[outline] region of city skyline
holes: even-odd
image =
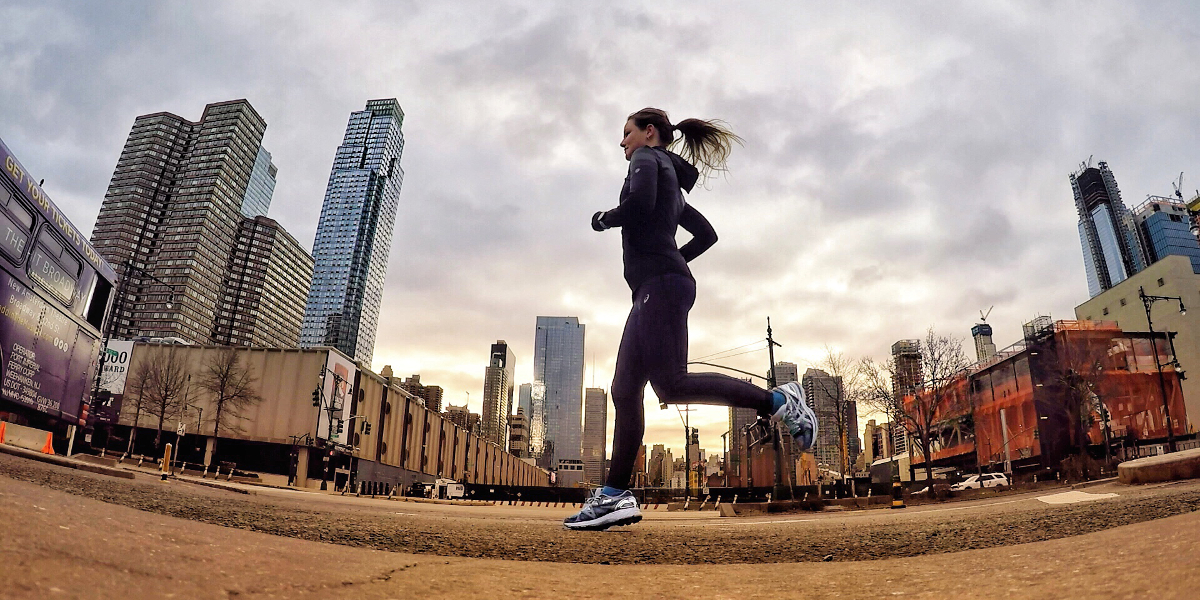
[[[699,357],[765,337],[765,318],[771,315],[780,359],[808,367],[829,343],[849,355],[885,359],[893,341],[920,336],[928,325],[966,339],[980,309],[994,305],[995,344],[1003,348],[1020,337],[1020,325],[1039,313],[1067,319],[1088,294],[1067,175],[1092,153],[1112,165],[1130,207],[1149,194],[1170,195],[1170,182],[1185,170],[1185,192],[1200,178],[1200,156],[1191,139],[1200,119],[1179,94],[1156,93],[1163,80],[1182,90],[1200,80],[1189,45],[1200,16],[1188,3],[1159,11],[1109,2],[1084,12],[1071,7],[979,6],[844,11],[833,7],[786,10],[752,3],[741,14],[659,6],[615,15],[602,8],[559,10],[516,4],[480,5],[473,19],[456,19],[452,8],[432,7],[398,16],[379,9],[326,12],[260,4],[204,9],[150,5],[129,11],[49,2],[10,5],[14,42],[0,54],[15,70],[0,90],[0,130],[66,214],[85,231],[94,219],[132,119],[139,115],[246,97],[270,125],[263,141],[279,171],[270,211],[304,247],[314,237],[332,153],[343,137],[346,114],[370,98],[400,97],[407,113],[406,191],[397,220],[374,361],[445,387],[446,402],[481,408],[478,348],[497,339],[527,340],[528,323],[537,314],[573,314],[590,326],[585,382],[607,388],[630,296],[621,279],[619,242],[586,227],[591,212],[611,207],[626,167],[616,143],[625,115],[645,105],[661,106],[675,118],[720,117],[748,141],[731,155],[730,173],[688,196],[713,223],[722,241],[693,264],[700,292],[691,317],[691,356]],[[719,447],[728,411],[704,407],[691,414],[705,448]],[[675,411],[660,411],[647,393],[647,445],[677,438]],[[669,50],[647,58],[629,49],[652,28]],[[764,374],[765,351],[713,362]],[[517,352],[517,383],[532,382],[532,351]],[[633,82],[634,65],[665,75],[649,84]],[[353,45],[324,32],[356,30]]]

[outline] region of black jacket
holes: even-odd
[[[698,178],[698,170],[678,155],[658,147],[643,147],[636,150],[631,157],[628,173],[621,192],[619,206],[602,214],[599,219],[606,227],[621,227],[625,278],[632,291],[650,278],[671,272],[693,278],[687,264],[717,242],[716,232],[700,212],[685,202],[682,191],[690,192]],[[681,248],[676,245],[675,235],[680,225],[694,237]]]

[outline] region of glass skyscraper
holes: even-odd
[[[1171,255],[1183,255],[1189,258],[1196,273],[1200,273],[1200,239],[1190,231],[1190,215],[1187,206],[1175,199],[1158,196],[1150,196],[1146,202],[1135,210],[1138,229],[1147,257],[1147,263],[1151,264]]]
[[[300,341],[302,347],[331,346],[369,365],[372,361],[385,274],[391,243],[403,173],[399,165],[404,144],[401,128],[404,115],[396,99],[368,100],[365,110],[351,113],[342,144],[338,147],[328,184],[313,247],[314,275],[306,306]]]
[[[241,206],[241,212],[244,217],[251,219],[267,215],[276,182],[277,167],[273,164],[271,154],[264,148],[260,147],[257,154]]]
[[[582,461],[582,425],[585,325],[579,323],[577,317],[539,317],[536,322],[533,371],[535,380],[531,389],[530,444],[531,455],[537,458],[540,467],[556,470],[559,460]]]
[[[1069,176],[1080,220],[1078,226],[1081,240],[1090,296],[1095,296],[1145,268],[1146,264],[1145,254],[1136,232],[1132,215],[1121,199],[1121,195],[1112,173],[1102,160],[1097,167],[1088,167]]]

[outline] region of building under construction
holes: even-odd
[[[931,433],[933,467],[965,470],[1001,470],[1018,473],[1058,472],[1067,458],[1078,454],[1081,448],[1100,459],[1108,451],[1118,456],[1135,456],[1139,447],[1166,442],[1168,408],[1175,437],[1192,437],[1186,426],[1187,420],[1178,374],[1173,368],[1160,371],[1157,364],[1173,363],[1171,344],[1165,334],[1124,332],[1112,321],[1052,321],[1045,316],[1025,325],[1024,339],[976,365],[954,383],[934,411],[937,425]],[[923,469],[925,460],[914,438],[912,469]],[[934,402],[928,390],[906,398],[907,403]]]

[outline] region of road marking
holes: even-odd
[[[1090,493],[1079,491],[1070,491],[1061,493],[1038,497],[1037,500],[1049,504],[1071,504],[1081,502],[1098,500],[1107,498],[1118,497],[1117,493]]]

